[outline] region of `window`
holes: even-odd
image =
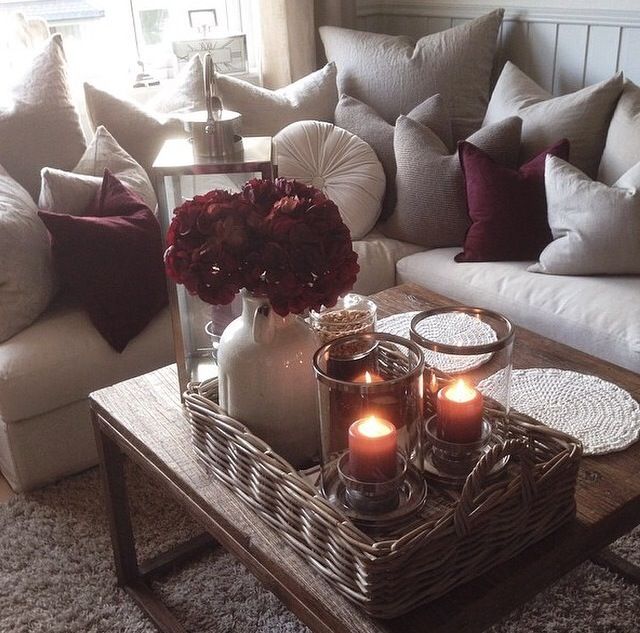
[[[27,18],[41,17],[47,21],[50,31],[62,33],[72,73],[76,78],[103,82],[118,87],[131,86],[134,78],[140,70],[138,60],[144,64],[145,71],[161,80],[171,78],[177,70],[179,62],[174,51],[174,42],[221,38],[246,33],[247,52],[250,70],[257,69],[257,0],[66,0],[62,2],[47,0],[29,0],[21,2],[0,0],[0,25],[7,22],[5,15],[20,12]],[[28,56],[27,46],[10,47],[8,56],[0,49],[0,63],[18,65],[21,58]],[[222,72],[236,72],[246,66],[229,63],[218,69]],[[237,61],[239,53],[237,47],[232,51]]]

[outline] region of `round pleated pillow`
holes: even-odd
[[[332,124],[318,121],[300,121],[288,125],[275,136],[277,152],[279,176],[289,179],[294,179],[319,189],[337,205],[343,220],[351,232],[352,240],[362,239],[373,227],[379,216],[385,188],[385,177],[381,164],[372,148],[360,138],[349,132]]]

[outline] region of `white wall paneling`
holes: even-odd
[[[560,8],[542,8],[533,0],[529,4],[522,5],[506,2],[505,20],[500,34],[499,57],[511,60],[546,89],[556,94],[567,93],[609,77],[619,69],[629,78],[640,85],[640,10],[638,1],[619,0],[607,2],[610,9],[593,8],[595,3],[581,2],[582,8],[563,1]],[[358,0],[359,27],[363,29],[417,37],[446,29],[488,12],[495,6],[478,1],[463,3],[451,1],[435,3],[428,0],[387,1],[375,0]]]

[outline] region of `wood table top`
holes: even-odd
[[[265,586],[279,596],[286,606],[314,630],[361,633],[426,631],[467,633],[484,630],[587,558],[640,523],[640,442],[619,453],[582,459],[576,492],[577,518],[516,557],[432,603],[392,620],[373,620],[340,595],[249,508],[201,469],[194,457],[188,420],[180,402],[176,368],[172,366],[100,390],[91,395],[92,405],[102,420],[102,430],[120,444],[126,453],[166,486],[224,547],[236,555]],[[557,367],[595,375],[620,385],[640,401],[640,376],[518,327],[514,349],[514,367]],[[373,295],[381,317],[401,312],[451,305],[450,300],[411,283]]]

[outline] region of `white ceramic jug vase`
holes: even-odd
[[[319,453],[319,433],[317,393],[312,360],[319,343],[315,333],[300,319],[291,314],[284,318],[277,315],[266,297],[255,296],[243,290],[242,315],[230,323],[221,336],[218,352],[219,378],[219,401],[222,408],[232,417],[242,422],[255,434],[296,467],[307,466]]]

